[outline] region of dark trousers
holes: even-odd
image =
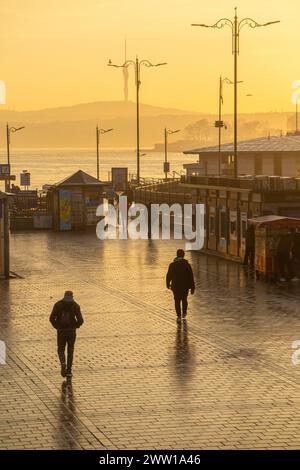
[[[279,271],[281,277],[286,277],[286,272],[287,270],[288,277],[292,279],[295,275],[293,260],[287,255],[278,255],[277,259]]]
[[[67,371],[71,371],[73,362],[74,349],[76,338],[76,330],[57,330],[57,339],[58,353],[59,359],[61,364],[67,364],[67,370]],[[67,345],[67,363],[66,362],[65,349]]]
[[[174,297],[176,314],[180,317],[183,313],[184,315],[187,313],[188,303],[188,299],[187,301],[188,295],[188,291],[182,292],[173,291]]]

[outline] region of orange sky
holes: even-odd
[[[155,69],[144,69],[142,78],[141,101],[151,104],[207,112],[216,112],[218,78],[219,74],[232,78],[231,34],[229,28],[215,30],[190,27],[191,22],[202,22],[213,23],[222,16],[233,17],[233,7],[238,6],[239,18],[250,16],[259,22],[280,19],[280,24],[264,28],[251,29],[246,27],[242,30],[239,63],[239,78],[245,82],[240,87],[240,112],[293,110],[291,82],[300,78],[300,68],[298,59],[300,0],[259,0],[245,1],[217,0],[211,1],[195,0],[60,0],[0,0],[1,27],[0,32],[0,79],[7,83],[7,107],[19,110],[58,106],[100,100],[121,100],[123,96],[122,72],[105,66],[109,57],[116,62],[123,63],[124,36],[128,37],[128,56],[134,58],[136,53],[155,62],[168,61],[168,66]],[[232,112],[232,87],[226,87],[224,91],[224,112]],[[132,70],[130,76],[130,97],[134,100],[134,87]],[[253,97],[245,97],[250,92]]]

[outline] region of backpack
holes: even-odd
[[[59,318],[59,326],[64,329],[71,328],[74,326],[73,323],[73,316],[71,311],[69,310],[62,310],[62,311]]]

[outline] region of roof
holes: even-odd
[[[70,176],[62,180],[54,185],[55,187],[64,186],[80,186],[84,185],[95,186],[103,185],[106,184],[102,182],[90,175],[81,170],[79,170]]]
[[[282,216],[274,215],[265,215],[267,216],[263,216],[250,219],[249,220],[248,222],[255,225],[295,225],[300,226],[300,219],[298,218],[294,218]]]
[[[240,141],[237,146],[239,152],[284,152],[300,152],[300,136],[299,135],[295,136],[280,136],[262,137],[250,140]],[[187,150],[182,153],[186,154],[194,154],[214,152],[219,152],[219,145],[214,145],[216,146],[205,147]],[[234,151],[234,144],[232,143],[221,144],[221,152],[225,152],[229,153]]]

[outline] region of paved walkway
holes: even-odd
[[[12,269],[23,278],[0,282],[0,339],[6,342],[8,350],[8,364],[0,366],[0,448],[52,449],[142,449],[181,448],[185,449],[220,448],[300,448],[300,366],[292,366],[292,341],[300,338],[299,286],[281,288],[252,279],[239,265],[194,253],[189,256],[196,275],[197,292],[190,302],[191,312],[185,326],[177,328],[171,294],[165,288],[164,279],[166,268],[175,250],[175,242],[100,241],[92,234],[60,234],[44,233],[13,234],[11,242]],[[86,321],[78,335],[72,388],[60,378],[56,354],[55,331],[51,329],[48,318],[52,305],[66,289],[73,289],[82,309]]]

